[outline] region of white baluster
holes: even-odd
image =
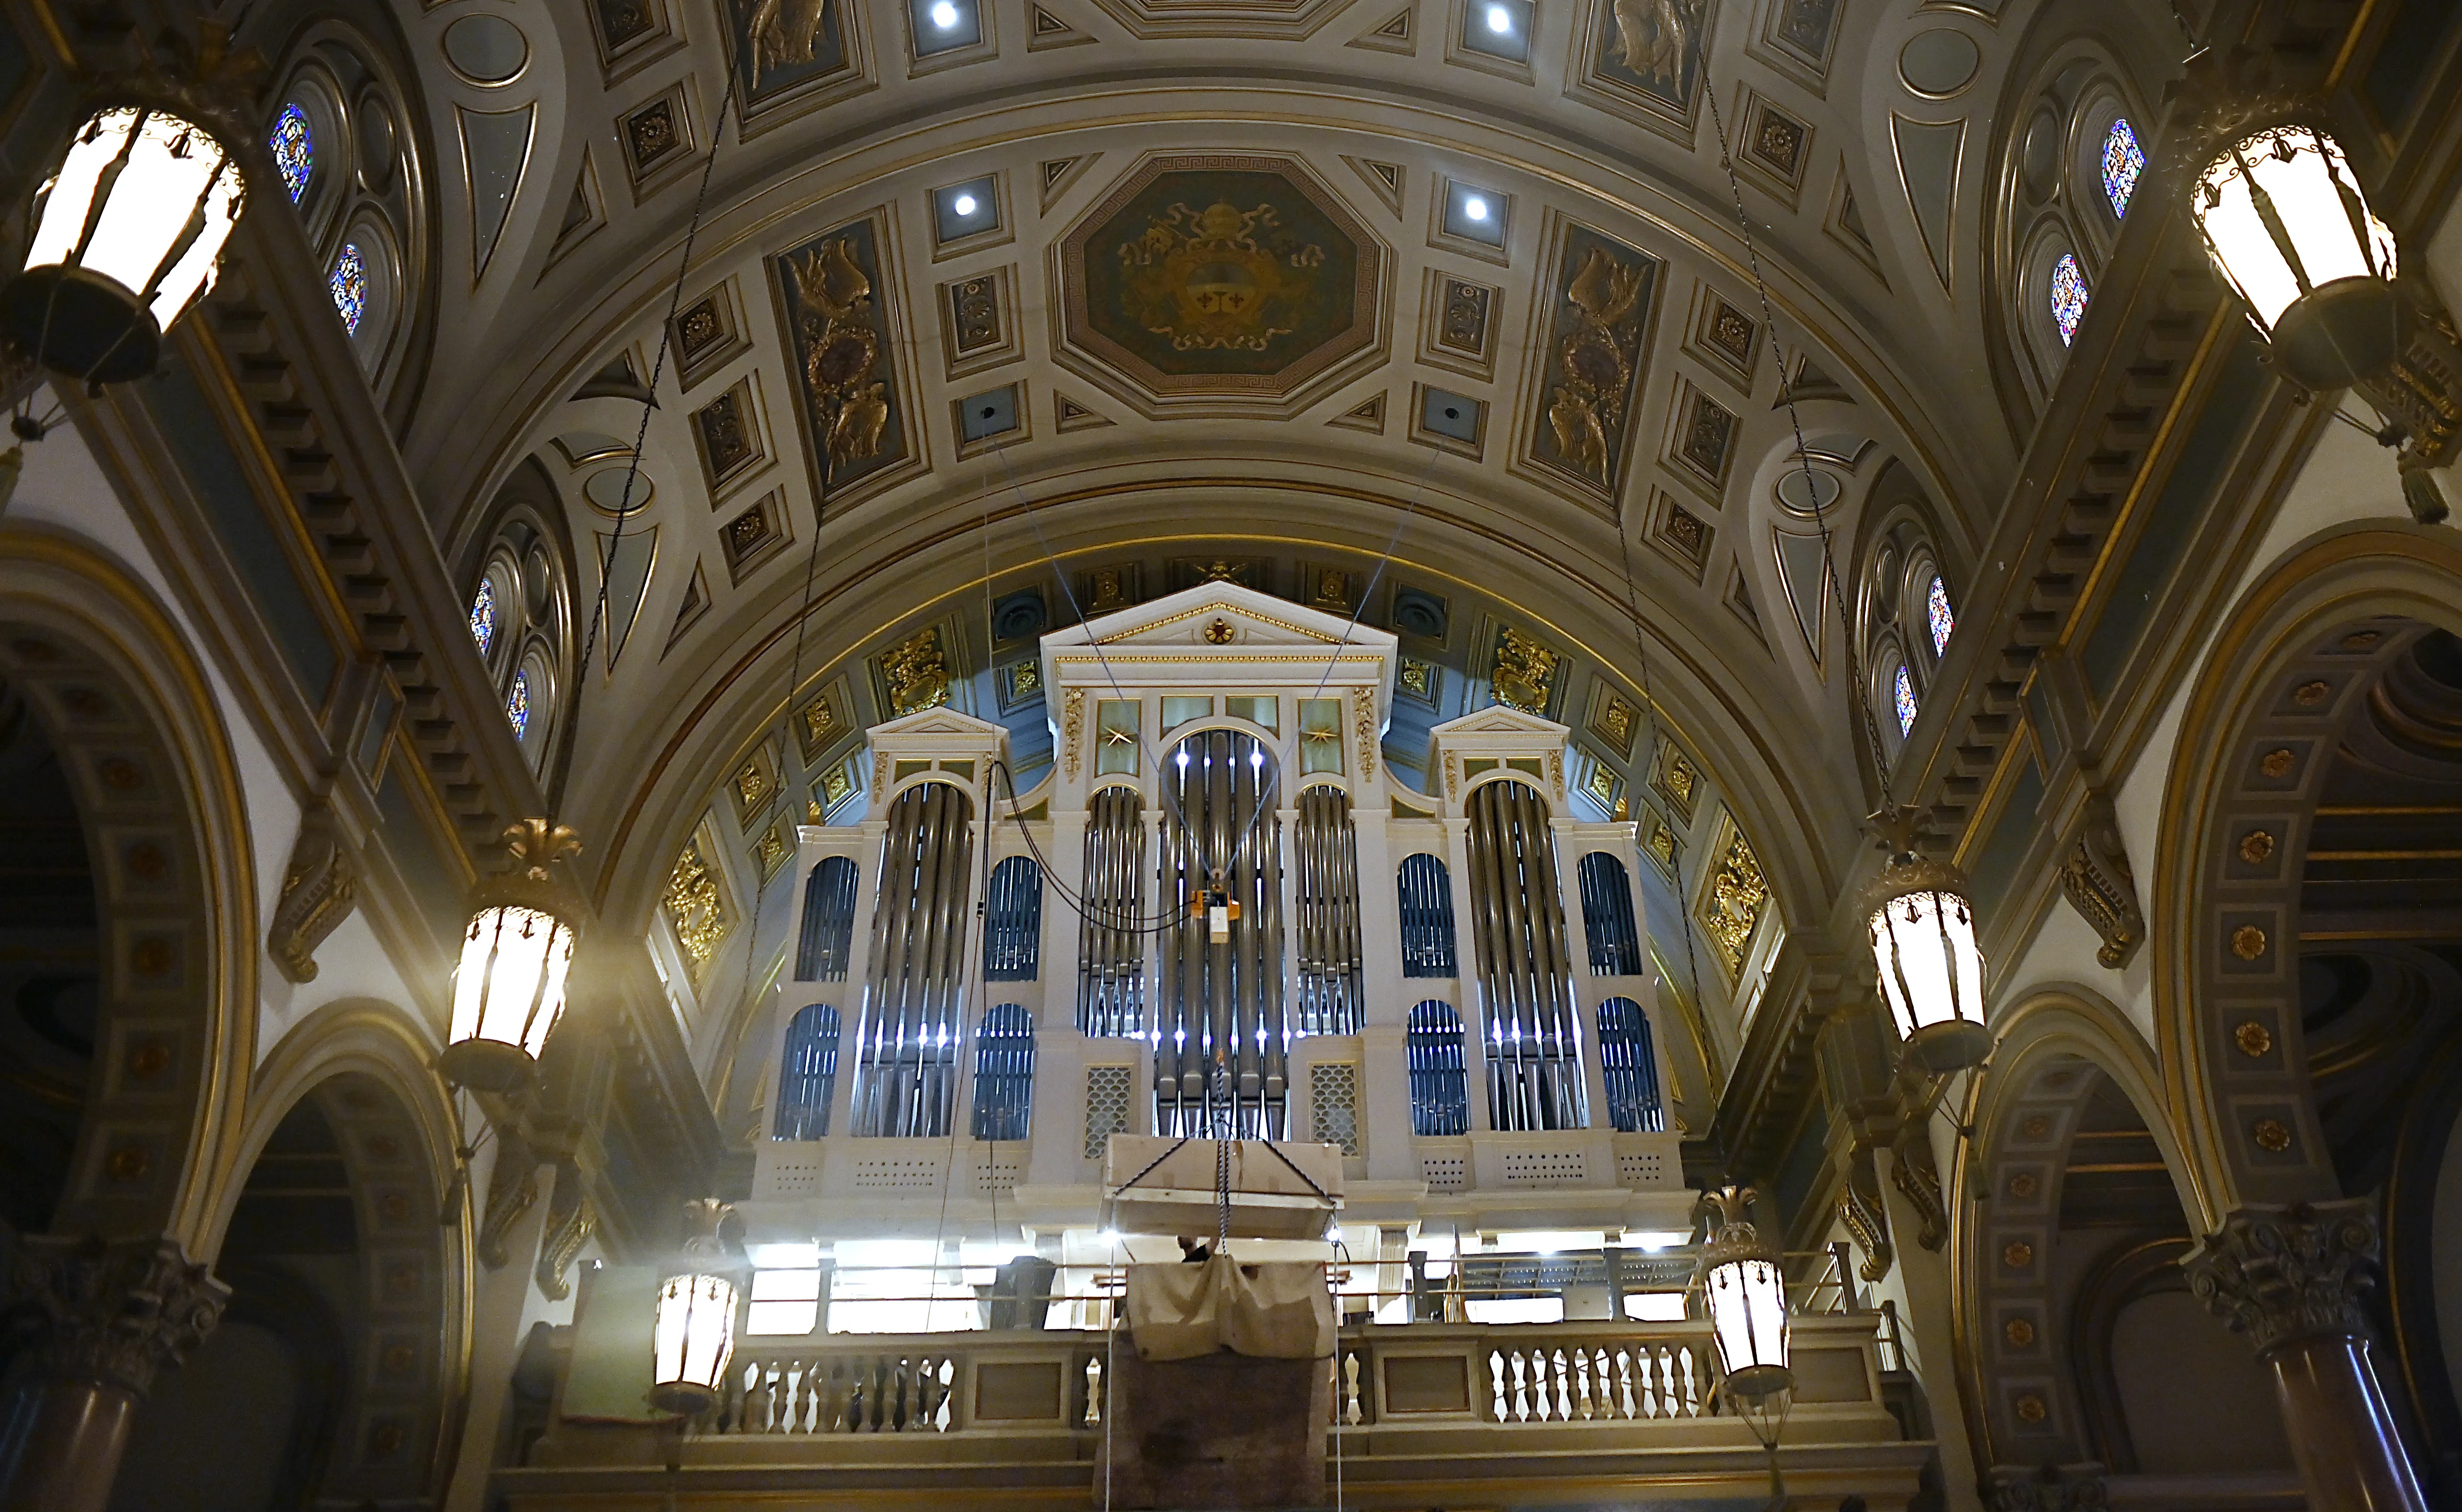
[[[1576,1348],[1573,1358],[1577,1391],[1576,1394],[1578,1415],[1585,1421],[1592,1420],[1593,1413],[1590,1375],[1590,1356],[1587,1350]]]
[[[1572,1420],[1571,1393],[1571,1374],[1565,1352],[1560,1347],[1554,1351],[1552,1361],[1555,1400],[1555,1421],[1568,1421]]]
[[[1509,1351],[1513,1380],[1513,1402],[1515,1421],[1527,1421],[1529,1417],[1529,1406],[1527,1368],[1524,1352],[1517,1348]]]
[[[1501,1351],[1491,1350],[1488,1364],[1493,1397],[1492,1410],[1493,1419],[1501,1423],[1506,1420],[1506,1373],[1503,1355]]]
[[[1103,1420],[1103,1401],[1104,1390],[1103,1356],[1099,1353],[1090,1355],[1086,1368],[1086,1401],[1081,1426],[1091,1429],[1100,1427]]]

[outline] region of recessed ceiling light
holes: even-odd
[[[1487,202],[1482,196],[1471,195],[1463,203],[1463,211],[1466,217],[1475,222],[1483,222],[1489,217],[1490,209]]]
[[[960,193],[952,203],[952,209],[955,214],[961,217],[974,215],[978,207],[978,200],[971,193]]]
[[[951,0],[937,0],[930,10],[930,17],[936,27],[943,32],[957,29],[961,19],[959,9]]]
[[[1512,17],[1508,9],[1502,4],[1492,4],[1487,7],[1485,13],[1486,24],[1491,32],[1501,34],[1512,31]]]

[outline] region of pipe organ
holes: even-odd
[[[1055,743],[1050,764],[1005,784],[1006,731],[951,707],[931,708],[873,728],[868,801],[860,823],[802,829],[793,980],[780,984],[777,1097],[756,1154],[754,1196],[805,1225],[891,1223],[909,1199],[924,1233],[944,1198],[959,1220],[1058,1231],[1092,1223],[1109,1132],[1337,1140],[1352,1153],[1349,1189],[1371,1221],[1479,1223],[1483,1203],[1502,1200],[1505,1226],[1686,1228],[1680,1157],[1663,1108],[1656,988],[1637,928],[1634,826],[1572,820],[1565,782],[1566,727],[1503,707],[1483,708],[1434,730],[1424,793],[1379,767],[1397,655],[1393,635],[1218,582],[1045,637],[1040,670]],[[1584,931],[1577,954],[1566,916],[1577,902]]]

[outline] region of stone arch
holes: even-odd
[[[89,834],[98,896],[100,981],[95,1030],[96,1065],[66,1191],[51,1221],[54,1232],[119,1239],[168,1237],[193,1257],[204,1253],[230,1174],[255,1038],[259,928],[249,831],[236,767],[215,697],[183,633],[141,585],[90,548],[51,532],[21,527],[0,533],[0,675],[22,698],[55,749]]]
[[[2184,1131],[2201,1200],[2200,1232],[2244,1204],[2330,1200],[2343,1192],[2319,1118],[2303,1038],[2298,940],[2303,869],[2332,756],[2389,668],[2429,631],[2462,632],[2462,549],[2428,529],[2369,522],[2322,533],[2287,555],[2244,594],[2188,696],[2156,842],[2149,929],[2154,954],[2155,1027],[2175,1123]]]
[[[333,1436],[315,1491],[322,1497],[389,1501],[439,1495],[450,1473],[455,1425],[448,1408],[471,1352],[469,1223],[439,1221],[458,1140],[455,1112],[432,1069],[433,1049],[407,1012],[380,1002],[346,999],[323,1005],[295,1025],[271,1050],[251,1080],[246,1122],[231,1151],[238,1179],[222,1193],[208,1234],[215,1263],[231,1262],[235,1309],[247,1301],[249,1263],[232,1249],[234,1219],[268,1145],[302,1107],[311,1107],[333,1136],[348,1184],[357,1264],[354,1297],[334,1311],[344,1372],[330,1415]]]
[[[1998,1016],[1994,1060],[1967,1101],[1965,1118],[1975,1135],[1961,1147],[1952,1187],[1973,1199],[1954,1205],[1952,1246],[1958,1327],[1972,1343],[1960,1361],[1970,1430],[1988,1480],[2037,1477],[2044,1467],[2094,1464],[2118,1474],[2169,1464],[2159,1444],[2131,1441],[2129,1393],[2119,1381],[2135,1368],[2128,1348],[2114,1349],[2125,1318],[2172,1329],[2216,1361],[2244,1406],[2267,1412],[2268,1381],[2244,1348],[2192,1302],[2179,1262],[2193,1242],[2199,1206],[2179,1131],[2172,1124],[2154,1058],[2119,1008],[2086,987],[2046,985]]]

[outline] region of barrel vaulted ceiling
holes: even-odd
[[[1849,852],[1856,805],[1836,606],[1819,587],[1780,393],[1793,382],[1842,560],[1884,505],[1919,511],[1954,581],[1970,570],[2022,445],[2024,418],[1991,376],[1982,231],[2008,83],[2050,19],[2029,0],[963,0],[955,28],[905,0],[457,0],[404,15],[447,180],[436,355],[404,447],[456,568],[472,564],[503,499],[524,492],[570,529],[586,620],[680,263],[680,303],[639,463],[649,500],[622,521],[611,620],[580,701],[565,807],[593,835],[610,905],[644,918],[677,853],[751,760],[818,771],[775,736],[785,713],[834,696],[849,727],[890,713],[881,658],[937,624],[958,699],[1031,744],[1040,718],[1004,679],[1009,633],[1070,621],[1077,593],[1154,595],[1211,568],[1399,630],[1407,594],[1438,599],[1451,620],[1423,649],[1458,711],[1491,699],[1505,627],[1560,659],[1553,714],[1581,729],[1605,697],[1637,703],[1643,647],[1659,714],[1753,832],[1782,905],[1824,910]],[[447,58],[450,28],[484,10],[520,32],[485,80]],[[1717,140],[1723,122],[1773,312],[1758,300]],[[1424,721],[1388,736],[1395,761],[1422,755]],[[1637,790],[1650,775],[1629,751],[1610,775]]]

